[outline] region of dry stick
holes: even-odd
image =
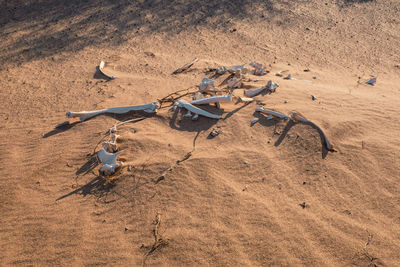
[[[174,71],[172,74],[178,74],[183,72],[191,67],[194,63],[198,61],[198,58],[195,58],[193,61]]]
[[[144,256],[143,261],[143,266],[145,266],[145,263],[149,255],[150,255],[159,248],[163,246],[168,244],[168,241],[163,239],[160,234],[159,231],[159,229],[161,225],[161,214],[159,213],[157,213],[154,223],[153,235],[155,240],[150,249]]]

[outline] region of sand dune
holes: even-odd
[[[172,1],[167,4],[156,1],[135,2],[129,1],[44,1],[8,1],[0,4],[0,78],[0,153],[0,204],[0,266],[94,266],[398,266],[400,262],[400,180],[399,68],[400,26],[398,1],[218,1]],[[120,115],[101,115],[82,123],[76,122],[60,128],[54,127],[66,120],[65,112],[150,103],[175,91],[199,84],[209,68],[242,64],[252,61],[264,63],[271,71],[256,82],[245,82],[246,88],[257,88],[271,79],[280,84],[275,93],[256,96],[254,103],[223,103],[220,111],[212,106],[204,108],[223,117],[219,120],[201,117],[196,122],[165,108],[141,121],[119,126],[121,155],[131,167],[123,169],[112,184],[99,176],[96,152],[107,130],[117,122],[140,116],[137,112]],[[319,132],[309,125],[268,119],[254,110],[260,105],[288,114],[295,109],[321,127],[337,151],[329,153],[323,146]],[[170,73],[196,57],[200,59],[189,71],[176,75]],[[108,82],[96,69],[101,60],[105,60],[107,73],[119,77]],[[159,229],[160,247],[155,247],[154,229],[157,213],[161,219]],[[297,79],[285,80],[274,75],[283,69]],[[217,137],[208,138],[209,132],[218,126],[222,131]],[[372,76],[377,77],[375,86],[363,84]],[[249,123],[255,118],[260,119],[253,126]],[[242,88],[234,92],[240,96]]]

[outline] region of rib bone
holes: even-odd
[[[285,119],[287,118],[291,119],[291,117],[282,113],[271,110],[265,109],[263,107],[259,107],[255,110],[257,111],[268,115],[271,116],[281,119]]]
[[[110,75],[106,74],[103,69],[105,65],[105,62],[103,61],[101,61],[99,65],[99,69],[101,73],[110,79],[114,79],[117,77]]]
[[[66,115],[69,118],[79,117],[82,122],[97,115],[107,113],[121,114],[126,113],[132,111],[144,111],[150,113],[155,113],[158,107],[158,102],[151,102],[153,103],[142,105],[128,106],[111,108],[99,110],[89,111],[71,112],[67,112]]]
[[[182,107],[193,113],[207,117],[216,119],[220,119],[222,117],[219,115],[213,114],[204,110],[201,109],[191,104],[187,101],[182,99],[178,99],[175,103],[175,107],[179,107],[182,108]]]
[[[198,105],[205,104],[215,103],[222,102],[230,102],[232,99],[232,95],[228,94],[230,95],[218,96],[207,97],[191,101],[190,104],[194,104]]]
[[[293,120],[293,121],[297,122],[308,123],[314,126],[322,133],[324,140],[325,145],[328,151],[335,151],[333,147],[329,141],[326,135],[322,129],[317,125],[314,122],[310,121],[303,116],[296,112],[292,112],[291,117]]]

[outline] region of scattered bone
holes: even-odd
[[[191,104],[187,101],[182,99],[179,99],[175,102],[174,107],[174,108],[178,107],[180,108],[184,108],[192,112],[193,113],[207,117],[216,119],[220,119],[222,117],[219,115],[213,114],[204,110],[201,109]]]
[[[220,75],[224,74],[227,70],[228,69],[224,66],[221,67],[216,70],[216,73]]]
[[[214,87],[214,81],[213,79],[205,78],[204,78],[200,84],[197,86],[199,87],[201,91],[206,91],[204,90],[210,89]]]
[[[255,62],[252,62],[248,64],[256,69],[253,71],[254,75],[262,76],[263,75],[267,74],[267,72],[263,69],[263,65],[259,63]]]
[[[180,68],[174,71],[172,74],[178,74],[183,72],[190,68],[192,65],[198,61],[198,58],[195,58],[194,60]]]
[[[265,109],[263,107],[259,107],[255,110],[258,112],[260,112],[268,115],[274,117],[281,119],[291,119],[291,117],[282,113],[276,111]]]
[[[193,97],[193,100],[196,100],[204,98],[204,95],[200,92],[196,92]]]
[[[377,80],[377,79],[378,78],[374,77],[369,80],[365,82],[365,84],[372,85],[372,86],[375,85],[375,84]]]
[[[256,96],[266,89],[267,87],[268,86],[263,86],[257,89],[245,89],[244,91],[244,95],[248,97],[252,97]]]
[[[274,92],[275,92],[276,88],[280,86],[279,85],[278,83],[275,83],[270,80],[267,84],[266,86],[263,86],[257,89],[248,89],[244,91],[244,94],[249,97],[253,97],[259,94],[263,91],[266,90],[271,93]]]
[[[103,61],[101,61],[99,65],[99,69],[101,73],[110,79],[115,79],[116,77],[105,73],[104,70],[105,62]]]
[[[228,88],[232,89],[235,88],[240,88],[242,86],[243,80],[246,77],[243,75],[242,74],[240,78],[238,78],[234,77],[228,81]]]
[[[279,77],[283,77],[284,73],[288,72],[288,70],[282,70],[277,73],[275,75]]]
[[[310,70],[311,69],[308,68],[304,69],[304,72],[310,72]]]
[[[200,99],[194,100],[191,101],[190,104],[195,104],[197,105],[214,103],[225,102],[229,102],[232,100],[232,96],[230,93],[229,95],[219,96],[205,97]]]
[[[110,176],[114,174],[115,174],[115,172],[123,166],[123,162],[118,162],[114,164],[106,164],[102,166],[99,170],[99,173],[104,176]]]
[[[121,151],[114,153],[110,153],[108,152],[103,148],[99,150],[97,154],[98,158],[101,163],[106,164],[112,165],[116,163],[117,159],[117,158],[122,151]]]
[[[314,126],[322,133],[324,140],[325,145],[328,151],[335,151],[333,147],[329,141],[326,135],[322,129],[319,126],[305,118],[305,117],[294,111],[293,113],[292,111],[291,117],[294,122],[300,122],[312,124]]]
[[[69,118],[79,117],[82,122],[97,115],[107,113],[121,114],[126,113],[132,111],[143,111],[148,113],[152,113],[156,112],[159,106],[159,102],[154,102],[149,104],[143,105],[128,106],[122,107],[117,107],[99,110],[91,111],[69,112],[66,113],[66,116]]]
[[[292,79],[291,74],[288,75],[282,79],[288,80]]]
[[[217,128],[213,128],[209,135],[209,138],[213,138],[217,136],[221,133],[222,133],[222,129],[221,131],[220,127],[217,126]]]
[[[239,97],[239,100],[242,102],[252,102],[255,100],[253,98],[243,97]]]
[[[312,100],[315,101],[316,99],[317,98],[313,95],[311,95]]]
[[[236,73],[242,70],[243,70],[245,65],[244,64],[242,65],[233,66],[229,68],[228,67],[228,72],[232,73]]]

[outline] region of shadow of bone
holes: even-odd
[[[111,46],[117,46],[138,35],[150,35],[156,33],[164,33],[177,34],[182,31],[200,26],[211,27],[215,28],[215,25],[223,30],[229,30],[232,26],[232,19],[238,20],[249,18],[254,20],[263,16],[262,20],[268,24],[273,14],[279,12],[274,6],[271,0],[214,1],[210,0],[200,1],[163,1],[159,0],[141,1],[75,0],[69,1],[55,0],[23,1],[3,1],[0,5],[1,14],[0,25],[0,38],[9,41],[0,48],[2,56],[0,60],[4,63],[16,64],[42,58],[69,52],[75,53],[89,46],[96,46],[104,44]]]

